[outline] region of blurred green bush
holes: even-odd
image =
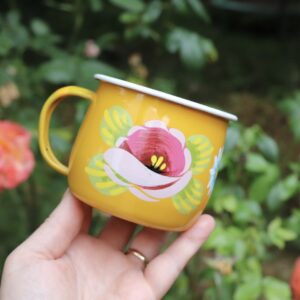
[[[33,136],[32,146],[37,160],[35,171],[29,180],[16,189],[0,193],[0,271],[8,253],[37,227],[55,206],[67,185],[65,179],[48,168],[40,156],[37,145],[37,122],[40,109],[47,96],[58,87],[67,84],[76,84],[94,89],[97,83],[91,78],[96,73],[102,73],[145,84],[170,93],[181,93],[188,97],[199,83],[204,65],[217,60],[218,54],[213,42],[200,29],[212,27],[208,12],[199,0],[146,1],[130,0],[89,0],[65,1],[45,0],[37,2],[29,1],[4,1],[0,5],[0,105],[0,118],[17,121],[31,131]],[[194,258],[167,295],[165,299],[248,300],[256,299],[279,300],[292,299],[287,281],[293,260],[300,248],[299,237],[300,220],[299,191],[300,162],[284,155],[281,144],[262,129],[259,125],[247,126],[234,123],[228,132],[227,142],[218,180],[207,210],[217,218],[217,228],[199,255]],[[68,152],[86,108],[84,103],[74,102],[65,105],[57,112],[53,120],[52,143],[58,154],[65,161],[68,156]],[[280,102],[279,110],[287,115],[296,142],[299,138],[299,92]],[[106,219],[96,212],[92,229],[95,233]],[[221,103],[224,108],[229,105]]]

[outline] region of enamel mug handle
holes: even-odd
[[[52,150],[49,139],[49,129],[51,116],[57,105],[67,97],[70,96],[77,96],[91,101],[92,103],[95,99],[95,93],[87,89],[75,86],[68,86],[59,89],[54,92],[46,101],[43,107],[40,115],[39,124],[39,144],[41,152],[44,158],[51,167],[64,175],[68,175],[68,167],[63,164],[57,159]]]

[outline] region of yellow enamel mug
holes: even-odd
[[[39,127],[39,141],[42,154],[49,165],[62,174],[67,175],[70,189],[80,200],[104,212],[141,225],[165,230],[176,231],[186,230],[202,212],[212,192],[222,154],[228,124],[230,120],[237,120],[237,116],[184,99],[139,85],[100,74],[94,76],[102,82],[95,93],[86,89],[74,86],[60,88],[47,99],[41,112]],[[48,134],[51,115],[56,106],[68,96],[76,96],[89,100],[90,104],[72,149],[67,167],[57,160],[51,148]]]

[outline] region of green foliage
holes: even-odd
[[[284,204],[291,201],[298,195],[300,187],[298,173],[291,169],[287,175],[278,163],[280,156],[279,148],[274,140],[265,133],[257,126],[246,128],[236,125],[228,130],[228,137],[220,173],[213,196],[208,205],[218,219],[216,229],[204,247],[208,251],[214,251],[216,257],[228,258],[234,260],[229,276],[219,267],[215,267],[216,272],[223,272],[223,283],[224,289],[233,291],[229,299],[290,299],[291,295],[288,284],[278,278],[265,276],[263,270],[264,266],[272,256],[272,262],[276,263],[274,247],[280,250],[286,249],[288,243],[292,241],[296,244],[299,236],[299,212]]]
[[[195,32],[189,31],[178,27],[170,31],[167,37],[166,42],[166,47],[170,53],[179,53],[181,59],[189,68],[193,69],[193,68],[197,69],[203,66],[207,60],[215,61],[217,58],[217,53],[211,41],[207,39],[202,37]]]
[[[288,118],[289,124],[294,135],[297,141],[299,141],[300,139],[300,128],[299,124],[300,114],[300,92],[298,91],[288,98],[283,100],[280,104],[280,108],[288,115]]]

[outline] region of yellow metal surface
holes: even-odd
[[[55,92],[46,102],[40,115],[39,139],[41,151],[48,164],[60,173],[67,175],[70,189],[82,201],[106,213],[143,225],[164,230],[181,231],[187,229],[203,211],[209,198],[208,184],[210,179],[210,170],[214,164],[214,159],[218,154],[224,143],[228,124],[228,120],[154,97],[108,83],[102,82],[96,93],[77,87],[65,87]],[[204,188],[203,197],[197,208],[187,214],[180,213],[175,207],[170,197],[156,202],[143,201],[128,191],[115,196],[107,196],[102,194],[92,186],[87,173],[86,168],[91,158],[98,153],[103,153],[110,148],[102,139],[100,133],[100,123],[105,116],[105,112],[113,106],[119,106],[125,109],[131,116],[135,126],[142,126],[149,120],[159,120],[165,123],[168,128],[175,128],[181,131],[185,137],[196,135],[205,135],[210,141],[213,146],[212,158],[207,168],[193,177],[200,181]],[[55,157],[51,149],[48,138],[49,120],[56,105],[66,97],[74,95],[87,99],[91,102],[72,149],[68,167],[61,164]],[[166,166],[163,157],[157,157],[154,152],[151,161],[154,168],[160,168],[161,172]]]

